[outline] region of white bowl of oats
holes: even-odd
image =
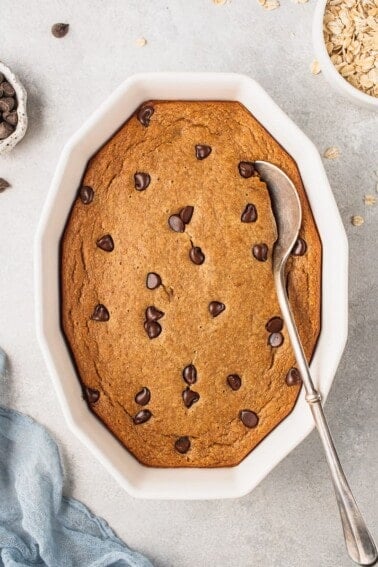
[[[326,80],[340,93],[359,105],[378,110],[378,11],[377,0],[318,0],[314,16],[313,33],[313,39],[316,56]]]

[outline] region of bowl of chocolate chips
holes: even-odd
[[[27,127],[27,118],[26,109],[27,93],[20,81],[9,68],[4,63],[0,61],[0,154],[10,151],[24,137]]]

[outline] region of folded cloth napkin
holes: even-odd
[[[25,415],[7,408],[0,407],[0,567],[30,566],[69,567],[103,567],[107,566],[152,567],[151,563],[143,556],[127,547],[114,533],[104,520],[94,515],[79,501],[62,496],[63,474],[57,445],[43,427]],[[6,375],[6,356],[0,348],[0,380]]]

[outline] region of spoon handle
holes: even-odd
[[[377,559],[377,550],[373,539],[367,527],[350,488],[337,454],[323,410],[320,400],[313,402],[309,402],[315,423],[317,427],[323,446],[328,464],[330,469],[343,529],[345,541],[348,553],[352,560],[361,565],[372,565]]]
[[[275,275],[278,300],[302,378],[306,394],[306,400],[309,404],[325,453],[330,470],[342,524],[347,551],[352,560],[361,565],[372,565],[377,559],[377,550],[373,539],[360,512],[347,481],[335,448],[321,402],[321,396],[314,386],[303,348],[298,333],[294,318],[289,304],[284,281],[283,268]]]

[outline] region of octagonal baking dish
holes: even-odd
[[[322,243],[322,276],[321,331],[311,365],[314,381],[325,399],[330,388],[347,339],[347,242],[343,225],[318,152],[310,141],[255,81],[243,75],[202,73],[198,74],[155,73],[135,75],[126,80],[87,121],[65,146],[55,173],[42,214],[35,242],[36,321],[39,341],[65,417],[70,428],[127,491],[136,498],[205,499],[239,497],[249,492],[293,449],[310,433],[314,426],[310,410],[305,402],[303,388],[292,412],[237,466],[226,468],[156,468],[143,466],[127,451],[89,409],[82,396],[81,386],[60,327],[59,256],[59,245],[66,221],[88,160],[120,127],[142,102],[149,100],[232,100],[241,102],[296,161],[302,178]]]

